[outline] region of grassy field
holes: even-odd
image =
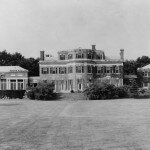
[[[18,100],[0,100],[0,150],[150,150],[150,99],[142,100],[127,99],[125,100],[94,101],[46,101],[44,102],[40,101]]]

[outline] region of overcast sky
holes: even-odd
[[[150,56],[150,0],[0,0],[0,51],[5,49],[10,53],[18,52],[22,53],[25,57],[39,57],[40,50],[44,50],[50,53],[56,55],[57,51],[81,47],[84,48],[91,48],[91,44],[96,44],[96,48],[105,51],[106,55],[119,55],[119,50],[124,47],[125,51],[125,58],[130,59],[135,59],[140,56],[145,55]]]

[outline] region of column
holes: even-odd
[[[27,79],[23,79],[23,90],[26,90],[27,84]]]
[[[8,84],[8,90],[10,90],[10,79],[7,80]]]
[[[8,88],[9,85],[8,84],[8,79],[6,79],[6,90],[9,90],[9,86]]]
[[[71,80],[68,80],[68,84],[67,88],[68,92],[70,89],[70,85],[69,87],[70,81]]]
[[[23,91],[25,88],[25,79],[23,79]],[[32,84],[32,86],[33,86],[33,85]]]
[[[16,78],[16,90],[18,90],[18,80]]]
[[[68,82],[67,81],[69,80],[65,80],[65,88],[66,92],[68,88]]]

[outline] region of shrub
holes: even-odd
[[[94,84],[87,88],[84,92],[85,94],[88,98],[88,99],[93,100],[104,99],[108,99],[123,98],[127,97],[128,93],[127,95],[127,91],[126,87],[115,87],[114,85],[105,83],[103,83],[99,85],[95,84]]]
[[[27,92],[27,97],[30,99],[45,100],[51,100],[56,98],[56,93],[54,93],[54,84],[51,82],[41,81],[41,83],[40,81],[36,87],[34,87],[30,88]]]
[[[74,93],[74,90],[71,90],[70,93]]]
[[[116,87],[116,94],[118,97],[119,98],[124,98],[128,97],[128,88],[124,86],[120,87]]]
[[[139,89],[138,90],[138,96],[137,94],[136,98],[150,98],[150,90],[145,89],[141,88]]]

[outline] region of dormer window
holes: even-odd
[[[69,54],[68,57],[68,59],[72,59],[73,58],[73,54]]]
[[[46,57],[50,57],[47,53]]]
[[[97,54],[96,58],[99,59],[100,59],[100,54]]]
[[[87,56],[88,59],[92,59],[92,53],[88,53]]]
[[[77,58],[79,59],[84,58],[84,54],[82,53],[77,53],[76,55],[76,59]]]
[[[100,55],[100,59],[103,59],[102,55]]]
[[[65,55],[63,54],[60,55],[60,60],[65,60]]]

